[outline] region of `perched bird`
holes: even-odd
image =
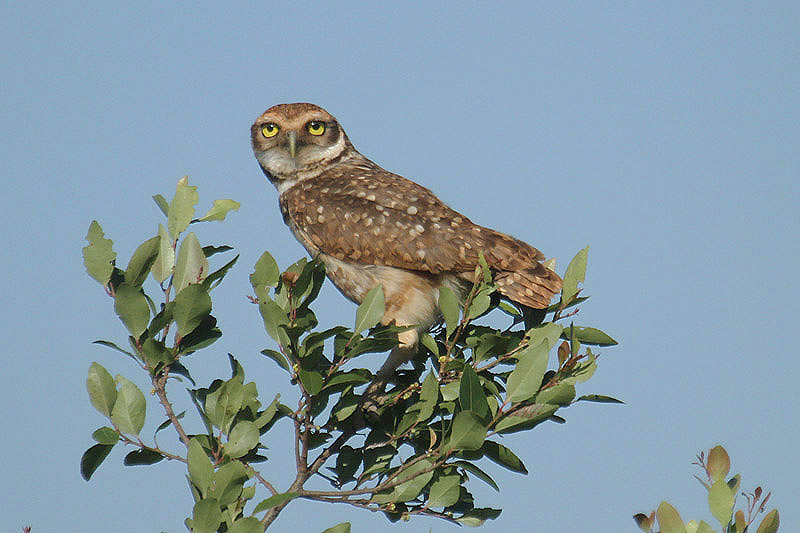
[[[279,202],[284,221],[311,256],[319,258],[325,265],[328,277],[348,299],[360,304],[369,290],[381,284],[385,298],[385,313],[381,323],[417,327],[399,334],[399,344],[378,373],[379,378],[386,380],[397,367],[414,354],[420,331],[426,331],[438,318],[438,288],[446,285],[462,298],[474,280],[479,251],[483,253],[501,295],[521,305],[536,309],[544,309],[561,287],[561,277],[540,263],[545,257],[539,250],[513,237],[475,224],[446,205],[427,188],[382,168],[357,151],[336,119],[322,108],[308,103],[279,104],[266,110],[250,128],[254,154],[266,176],[279,191]]]

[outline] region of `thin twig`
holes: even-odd
[[[115,428],[119,434],[121,439],[124,443],[133,445],[141,449],[157,453],[171,460],[175,460],[186,463],[187,459],[178,455],[173,454],[160,449],[158,446],[152,447],[145,444],[140,440],[138,442],[131,439],[120,432],[115,425]]]
[[[190,440],[179,421],[173,410],[166,393],[165,386],[168,374],[168,369],[166,369],[158,376],[152,376],[152,382],[155,391],[164,410],[184,445],[188,448]]]
[[[251,474],[255,478],[274,495],[279,493],[275,487],[261,475],[259,471],[257,470],[251,465],[247,463],[243,463]]]
[[[298,497],[326,503],[343,503],[368,510],[374,512],[382,511],[387,512],[392,512],[386,508],[387,504],[381,505],[375,503],[370,500],[361,499],[357,500],[324,497],[308,496],[305,492]],[[407,514],[415,514],[426,515],[446,520],[455,523],[459,523],[456,519],[449,515],[439,512],[423,508],[407,510]]]

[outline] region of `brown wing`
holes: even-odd
[[[340,259],[366,264],[382,265],[437,274],[450,272],[471,281],[478,259],[478,252],[482,251],[489,265],[494,271],[499,290],[508,298],[530,307],[543,308],[560,288],[561,280],[556,274],[540,264],[543,254],[529,245],[502,233],[476,225],[467,218],[445,205],[429,190],[400,176],[387,172],[367,159],[356,165],[339,165],[335,170],[297,184],[283,193],[280,200],[283,215],[307,247]]]

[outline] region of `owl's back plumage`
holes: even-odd
[[[381,265],[434,275],[450,273],[471,282],[478,262],[478,253],[482,252],[494,275],[499,291],[509,299],[531,308],[545,308],[560,289],[561,279],[540,263],[545,258],[540,251],[513,237],[475,224],[443,203],[429,190],[400,176],[391,173],[369,161],[356,166],[344,164],[289,189],[281,195],[280,204],[284,217],[303,232],[304,238],[323,253],[340,260],[371,265]]]

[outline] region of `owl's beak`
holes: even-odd
[[[296,155],[296,135],[297,137],[296,131],[288,131],[288,147],[290,155],[294,159]]]

